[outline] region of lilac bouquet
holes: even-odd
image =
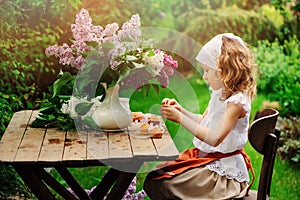
[[[61,72],[56,80],[53,84],[52,90],[53,96],[45,101],[41,107],[39,115],[31,126],[38,127],[51,126],[63,129],[74,129],[74,119],[80,128],[86,126],[97,129],[91,116],[96,107],[98,101],[104,101],[106,89],[118,84],[124,87],[138,89],[144,88],[147,94],[150,87],[155,87],[155,92],[158,92],[158,85],[165,88],[168,87],[169,76],[172,76],[179,64],[172,57],[161,50],[153,48],[154,44],[152,39],[143,39],[139,14],[132,16],[129,22],[125,22],[120,28],[116,22],[106,25],[105,27],[93,25],[91,17],[86,9],[82,9],[76,16],[75,23],[71,25],[71,30],[73,34],[73,38],[69,44],[55,45],[49,47],[44,51],[48,55],[58,57],[60,64],[79,70],[76,76],[68,72]]]
[[[138,14],[132,16],[129,22],[124,23],[120,29],[116,22],[106,25],[105,28],[101,26],[93,26],[91,18],[87,10],[83,9],[76,15],[75,24],[70,25],[74,40],[71,46],[65,43],[60,46],[56,45],[46,48],[46,54],[55,56],[59,58],[59,63],[70,66],[76,69],[83,71],[88,65],[96,60],[94,56],[90,56],[92,51],[98,53],[97,59],[102,61],[100,67],[106,70],[99,69],[102,73],[99,82],[106,82],[108,87],[117,83],[121,83],[138,89],[147,84],[149,80],[156,79],[162,87],[168,87],[168,77],[173,75],[173,70],[178,67],[177,61],[174,61],[171,56],[158,49],[153,49],[153,45],[152,40],[144,40],[142,37],[142,32],[140,28],[140,18]],[[136,76],[137,73],[141,75]]]

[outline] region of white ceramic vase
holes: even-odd
[[[101,129],[106,130],[117,130],[126,128],[131,124],[132,120],[132,115],[129,106],[129,99],[123,98],[119,98],[119,94],[118,94],[120,86],[117,83],[115,86],[107,89],[106,92],[104,100],[101,103],[97,110],[95,110],[92,116],[92,117],[95,122]]]

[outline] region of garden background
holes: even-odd
[[[39,109],[42,101],[50,94],[49,89],[60,70],[73,72],[69,67],[60,65],[57,59],[45,55],[45,48],[55,44],[70,43],[71,33],[70,25],[74,22],[76,13],[82,8],[88,9],[94,24],[104,26],[109,23],[115,22],[121,24],[129,19],[131,15],[138,13],[141,18],[142,27],[155,27],[171,29],[180,32],[202,44],[218,33],[227,32],[232,32],[240,36],[251,45],[259,68],[257,77],[258,85],[258,94],[253,104],[252,113],[252,120],[256,111],[269,106],[277,108],[280,112],[280,117],[278,125],[282,132],[272,180],[271,199],[299,199],[300,193],[300,122],[299,118],[300,110],[300,12],[300,3],[295,0],[286,1],[282,0],[233,0],[229,1],[221,0],[210,1],[206,0],[104,0],[98,1],[78,0],[0,0],[0,77],[0,111],[2,115],[0,122],[0,137],[4,132],[7,125],[14,112],[25,109]],[[25,198],[34,198],[10,166],[0,165],[0,199]],[[179,61],[178,72],[183,75],[197,95],[197,102],[201,112],[208,103],[209,95],[207,87],[203,81],[200,73],[186,61],[178,57]],[[151,92],[147,98],[142,91],[135,92],[130,100],[131,109],[146,112],[154,110],[153,105],[158,105],[162,98],[167,96],[177,98],[185,93],[179,93],[183,90],[175,77],[169,81],[177,82],[176,95],[169,89],[162,89],[158,96]],[[93,168],[71,170],[77,178],[89,189],[98,182],[105,169]],[[176,137],[175,142],[179,150],[184,150],[191,142],[191,136],[183,129],[173,122],[166,121],[169,131],[175,139],[176,133],[180,131],[180,137]],[[256,174],[259,174],[261,158],[248,143],[246,149],[252,160]],[[137,175],[137,191],[141,190],[144,172]],[[193,103],[186,98],[183,103],[193,112]],[[86,179],[88,173],[94,175],[93,179]],[[257,189],[258,177],[253,187]],[[57,176],[54,170],[52,173]]]

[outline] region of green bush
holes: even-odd
[[[259,68],[259,72],[260,76],[258,80],[258,90],[263,93],[267,94],[268,98],[273,101],[278,101],[282,108],[281,108],[280,112],[282,116],[290,115],[295,116],[300,115],[300,47],[298,39],[295,37],[291,37],[289,41],[287,41],[282,45],[277,41],[271,43],[267,41],[260,41],[258,47],[253,49],[256,55],[256,60],[258,64]]]
[[[52,83],[51,77],[48,76],[49,74],[53,76],[56,71],[54,67],[51,68],[47,67],[54,64],[53,60],[47,58],[44,52],[46,47],[47,47],[54,43],[58,37],[56,33],[50,29],[40,25],[40,27],[36,27],[36,29],[31,29],[23,27],[16,38],[8,38],[2,41],[3,43],[2,50],[0,53],[0,57],[4,59],[0,61],[1,70],[0,74],[2,78],[0,81],[1,89],[0,91],[7,94],[19,94],[25,100],[24,105],[29,108],[32,108],[32,103],[37,97],[41,95],[42,88],[45,88]],[[43,77],[48,75],[47,80]]]
[[[189,36],[193,38],[202,44],[208,41],[213,36],[219,33],[228,32],[232,32],[242,37],[244,40],[252,45],[256,45],[258,40],[266,39],[270,41],[274,40],[278,33],[277,28],[269,18],[262,14],[233,7],[226,8],[215,10],[199,10],[192,12],[186,12],[178,17],[178,30],[185,33]]]
[[[299,163],[300,165],[300,118],[298,117],[283,117],[285,118],[280,118],[279,121],[278,125],[281,130],[282,130],[280,139],[279,143],[279,147],[278,150],[282,158],[288,159],[293,163]]]
[[[17,194],[20,196],[28,197],[28,192],[21,179],[20,178],[13,169],[12,167],[3,165],[0,165],[0,176],[1,174],[0,183],[1,187],[0,188],[0,199],[6,199],[9,197],[8,196]],[[18,96],[13,94],[11,95],[4,94],[0,92],[0,111],[1,115],[0,122],[0,140],[14,112],[18,110],[22,106],[22,102]]]
[[[279,152],[282,157],[288,159],[294,163],[300,163],[300,129],[299,125],[300,119],[300,72],[299,74],[300,66],[300,47],[298,39],[295,37],[291,37],[289,41],[285,41],[282,46],[278,41],[271,43],[267,41],[260,41],[258,47],[253,49],[254,50],[259,68],[258,91],[265,94],[269,100],[278,102],[281,107],[279,110],[282,117],[281,123],[279,123],[282,134],[281,133]]]

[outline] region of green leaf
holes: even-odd
[[[77,104],[75,108],[75,112],[79,115],[85,115],[90,109],[93,104],[93,103],[84,102],[82,103]]]
[[[93,129],[94,130],[100,130],[99,126],[95,123],[92,117],[85,117],[84,120],[84,124]]]
[[[37,119],[43,121],[48,121],[48,116],[46,115],[42,115],[44,114],[36,116],[36,119]],[[38,120],[35,120],[35,122],[36,121]]]
[[[68,72],[66,72],[62,74],[53,84],[53,97],[54,97],[59,94],[62,87],[64,86],[73,79],[73,76]]]
[[[90,52],[81,52],[81,54],[85,59],[89,54]]]
[[[152,50],[148,52],[150,53],[147,54],[148,57],[151,57],[155,55],[155,52]]]
[[[149,92],[150,88],[150,86],[151,85],[147,84],[143,86],[145,93],[146,96],[148,97]]]
[[[49,106],[47,107],[41,108],[39,111],[40,113],[47,114],[47,115],[52,114],[55,110],[54,106]]]
[[[140,69],[138,68],[143,68],[147,65],[144,64],[141,64],[134,62],[131,63],[136,67],[134,68]]]
[[[151,67],[146,67],[146,70],[151,74],[155,76],[159,75],[159,72],[154,69]],[[146,66],[147,66],[147,65],[146,64]]]
[[[94,48],[98,46],[100,44],[98,42],[92,41],[89,41],[85,42],[87,45]]]
[[[111,42],[104,42],[106,43],[102,43],[101,45],[103,48],[112,49],[115,47],[115,44]]]
[[[134,61],[138,59],[137,57],[129,55],[126,56],[126,57],[128,61]]]
[[[128,76],[130,72],[130,68],[128,67],[127,66],[124,70],[125,73],[121,74],[120,75],[118,81],[118,82],[122,80]]]
[[[54,105],[59,104],[60,100],[60,98],[56,96],[56,97],[51,98],[50,97],[49,102]]]
[[[81,5],[81,1],[77,0],[68,0],[69,4],[76,10],[78,11],[78,5]]]
[[[153,87],[157,95],[158,93],[159,95],[159,86],[156,84],[152,84]]]

